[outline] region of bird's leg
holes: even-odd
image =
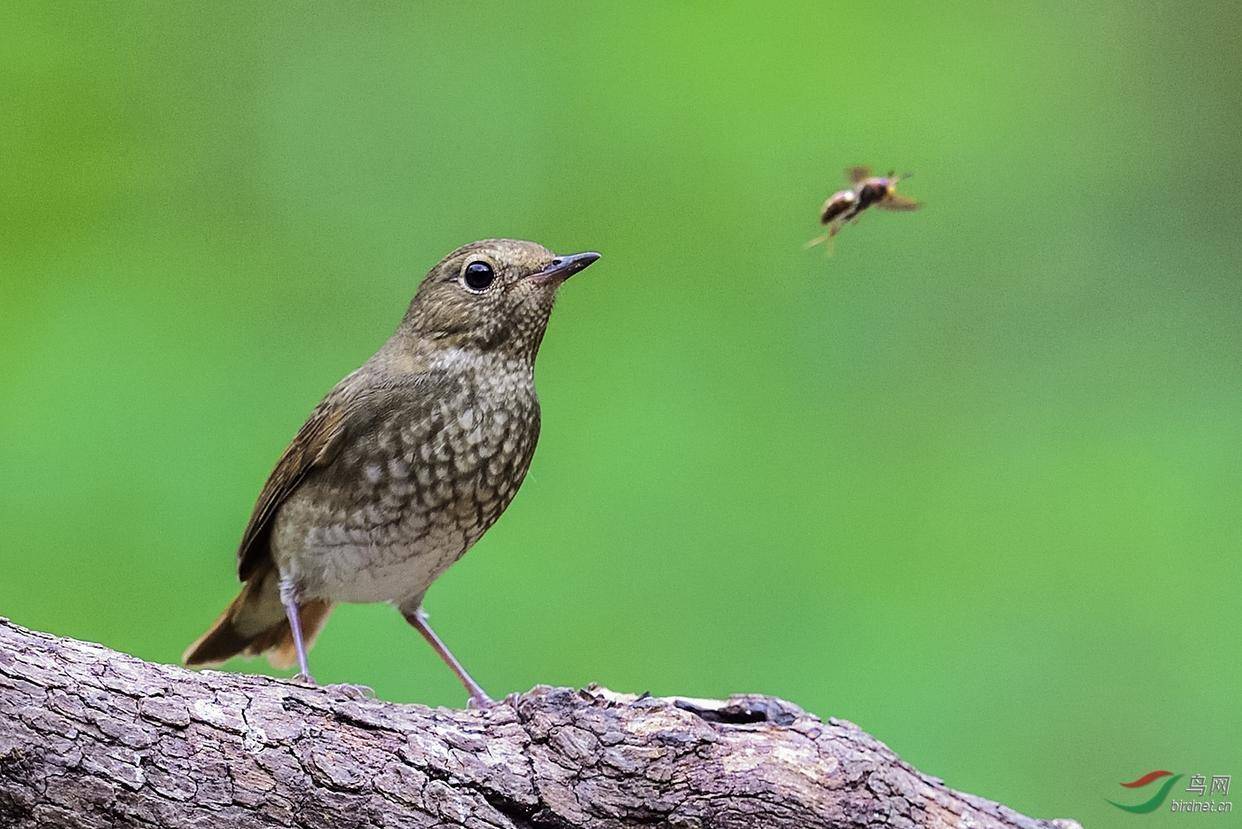
[[[289,579],[282,578],[280,582],[280,595],[292,633],[300,672],[292,679],[296,682],[313,686],[318,685],[308,669],[307,651],[300,622],[300,612],[295,589]],[[367,686],[350,684],[333,684],[322,687],[323,689],[349,699],[369,699],[375,697],[374,690]]]
[[[426,615],[420,606],[412,611],[401,610],[404,617],[426,640],[440,657],[456,675],[468,692],[470,699],[470,707],[481,708],[492,706],[494,702],[470,675],[428,624]]]
[[[285,610],[292,634],[299,668],[299,672],[294,681],[312,685],[316,684],[314,679],[309,670],[306,650],[301,627],[299,609],[293,585],[288,578],[282,577],[280,581],[280,598]]]

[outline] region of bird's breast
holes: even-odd
[[[327,473],[313,477],[287,502],[278,519],[276,560],[287,559],[306,593],[340,601],[396,601],[421,594],[440,573],[460,557],[495,522],[514,497],[529,467],[539,432],[539,409],[529,371],[464,374],[432,395],[394,407],[376,419],[369,430],[345,448]]]

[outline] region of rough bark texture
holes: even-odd
[[[0,827],[315,827],[473,827],[494,829],[664,827],[1009,827],[1070,829],[1077,823],[1026,818],[1001,805],[955,791],[911,767],[848,721],[818,719],[779,699],[743,695],[720,701],[632,697],[598,689],[538,688],[486,711],[451,710],[362,699],[267,678],[150,664],[94,645],[32,632],[0,619]]]

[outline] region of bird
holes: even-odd
[[[393,603],[456,675],[476,708],[493,702],[431,628],[421,605],[431,583],[472,547],[508,507],[527,473],[540,431],[540,409],[534,382],[534,365],[559,288],[568,278],[601,258],[593,251],[561,256],[534,242],[497,238],[462,245],[439,261],[421,282],[394,334],[360,367],[336,384],[315,408],[284,451],[259,494],[237,550],[241,591],[213,624],[182,656],[188,666],[216,664],[236,655],[267,655],[273,667],[299,668],[294,680],[314,685],[306,655],[335,603]]]

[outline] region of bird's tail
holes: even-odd
[[[290,627],[280,598],[279,577],[274,567],[269,564],[252,574],[238,595],[209,629],[187,649],[182,658],[184,663],[191,666],[220,663],[235,655],[255,656],[266,653],[271,664],[278,669],[290,668],[296,661],[296,651]],[[300,605],[299,612],[305,647],[309,649],[331,610],[333,603],[326,601],[310,601]]]

